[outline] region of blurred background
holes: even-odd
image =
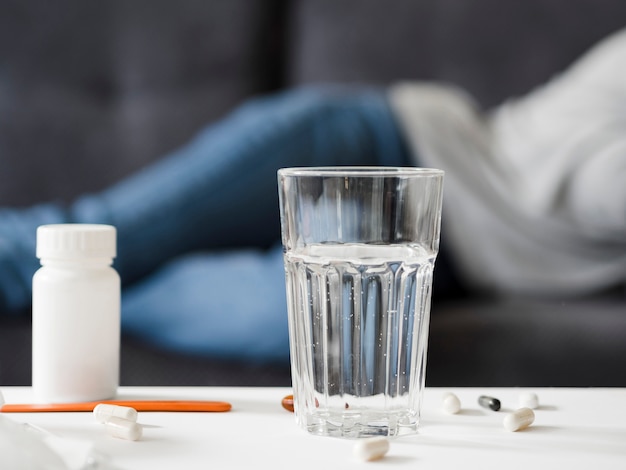
[[[24,0],[0,0],[0,206],[24,206],[47,200],[68,201],[81,193],[98,191],[182,145],[202,127],[220,118],[248,98],[303,84],[326,82],[388,84],[401,80],[434,80],[457,84],[470,92],[487,109],[509,97],[524,94],[560,71],[598,40],[626,25],[626,3],[622,0],[526,0],[522,2],[491,0],[109,0],[105,2]],[[622,291],[574,301],[487,298],[468,295],[433,302],[427,385],[626,386],[626,294]],[[122,385],[290,385],[289,369],[283,364],[242,364],[163,351],[125,335],[122,350]],[[0,385],[30,384],[30,319],[27,311],[20,317],[0,316]]]

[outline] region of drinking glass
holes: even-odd
[[[433,268],[439,246],[443,177],[443,171],[435,169],[388,167],[310,167],[279,169],[278,174],[282,238],[286,277],[292,380],[296,422],[308,432],[319,435],[353,438],[381,435],[392,436],[415,433],[418,427],[425,372]]]

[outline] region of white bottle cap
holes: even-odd
[[[92,224],[55,224],[51,225],[42,225],[37,228],[37,239],[36,254],[37,258],[60,259],[114,258],[116,254],[116,228],[110,225]]]

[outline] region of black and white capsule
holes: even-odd
[[[492,411],[496,411],[500,410],[501,406],[501,403],[499,399],[492,397],[483,395],[478,398],[478,401],[479,405],[485,408],[491,409]]]

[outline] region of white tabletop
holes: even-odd
[[[377,468],[450,469],[543,469],[560,468],[588,470],[626,468],[626,389],[572,389],[550,388],[526,389],[484,389],[472,388],[444,389],[429,388],[425,392],[422,419],[419,434],[392,439],[390,451],[384,459],[374,462],[359,461],[352,454],[355,441],[310,435],[296,426],[293,415],[281,407],[281,399],[292,391],[285,388],[169,387],[127,387],[121,389],[119,398],[207,399],[229,401],[234,406],[229,413],[184,413],[140,412],[138,421],[144,425],[143,439],[134,442],[109,437],[89,413],[6,413],[5,418],[30,423],[63,437],[89,439],[101,453],[108,455],[115,467],[123,470],[272,468],[323,469]],[[518,396],[523,390],[537,393],[540,403],[534,424],[524,431],[508,432],[501,423],[506,413],[517,408]],[[440,408],[441,395],[451,390],[461,399],[463,410],[457,415],[445,415]],[[26,387],[5,387],[1,389],[7,403],[29,402],[31,391]],[[497,412],[481,408],[476,401],[482,393],[501,399],[502,409]]]

